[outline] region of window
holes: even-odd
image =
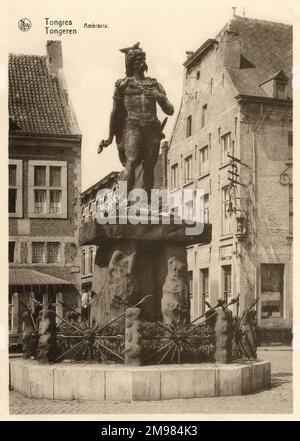
[[[184,218],[188,220],[193,220],[193,200],[190,200],[186,202],[184,207],[185,209]]]
[[[205,224],[208,224],[209,222],[209,194],[205,194],[204,197],[203,204],[204,214],[203,219]]]
[[[185,158],[184,171],[184,175],[185,183],[193,179],[192,168],[192,155],[188,156],[190,157]]]
[[[222,235],[231,233],[231,213],[228,213],[229,201],[230,203],[229,187],[227,186],[222,189]]]
[[[231,280],[231,265],[227,265],[222,267],[223,279],[223,298],[227,304],[228,303],[229,303],[231,299],[232,295]]]
[[[227,154],[231,154],[231,133],[225,134],[227,135],[222,136],[222,164],[223,164],[227,163],[229,159],[227,155]]]
[[[88,274],[91,275],[92,275],[93,271],[94,257],[93,247],[90,247],[88,253]]]
[[[197,80],[201,79],[200,78],[200,72],[198,69],[196,76]]]
[[[32,242],[32,263],[59,263],[60,261],[60,243],[58,242]]]
[[[86,274],[86,254],[84,249],[81,254],[81,273],[84,277]]]
[[[286,97],[286,83],[284,82],[276,81],[275,84],[275,97],[279,99],[285,99]]]
[[[45,246],[44,242],[32,242],[32,263],[45,263]]]
[[[58,242],[48,242],[47,245],[47,263],[59,263],[60,258],[59,253],[60,247],[60,243]]]
[[[199,150],[199,174],[200,176],[205,174],[209,172],[209,150],[207,145]]]
[[[8,201],[8,209],[10,217],[22,217],[22,160],[17,160],[9,159],[9,178]]]
[[[61,213],[61,191],[59,190],[51,190],[50,193],[50,213],[59,214]]]
[[[67,163],[64,161],[29,161],[29,217],[52,217],[67,218]]]
[[[202,313],[203,313],[207,310],[205,302],[209,300],[209,269],[207,268],[200,270],[201,289],[202,303]]]
[[[202,128],[205,127],[205,126],[207,122],[207,104],[205,104],[202,108]]]
[[[288,133],[288,159],[291,160],[293,159],[293,133],[294,132],[290,131]]]
[[[191,299],[193,296],[193,271],[188,271],[188,284],[189,292]]]
[[[284,275],[284,264],[262,264],[261,267],[261,319],[272,318],[278,318],[283,317],[283,297]]]
[[[9,248],[8,252],[9,256],[9,263],[14,263],[15,259],[15,242],[13,241],[9,241]]]
[[[13,294],[11,293],[9,293],[9,305],[8,303],[9,310],[8,325],[8,329],[9,331],[13,331],[13,312],[14,314],[13,306],[14,308],[13,301]]]
[[[187,120],[186,135],[187,138],[191,136],[192,134],[192,116],[190,116],[192,115],[188,116]]]
[[[293,234],[293,184],[289,184],[289,233],[292,234]]]
[[[178,164],[173,164],[171,168],[171,187],[173,188],[177,188],[178,186]]]
[[[46,190],[34,190],[34,209],[35,213],[45,213],[46,211]]]
[[[13,188],[9,188],[9,213],[16,213],[17,193],[17,190]]]

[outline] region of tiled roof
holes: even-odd
[[[61,76],[57,76],[51,77],[47,69],[45,56],[25,55],[20,55],[10,54],[9,59],[9,116],[11,120],[17,128],[15,132],[38,134],[67,135],[76,134],[80,134],[79,129],[65,90],[62,85]]]
[[[262,96],[267,96],[266,92],[259,86],[282,69],[289,79],[288,86],[288,96],[292,96],[291,92],[292,70],[292,26],[284,24],[235,16],[220,33],[231,32],[241,43],[241,55],[254,66],[240,69],[231,67],[227,69],[232,80],[239,94],[245,95]]]

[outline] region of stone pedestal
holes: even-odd
[[[125,365],[137,366],[141,366],[142,362],[142,341],[141,322],[140,318],[141,314],[141,309],[136,307],[134,308],[127,308],[125,316]]]
[[[187,255],[186,246],[198,243],[209,243],[211,236],[211,225],[205,225],[202,233],[194,236],[186,234],[186,227],[191,227],[184,224],[150,224],[150,219],[147,224],[122,224],[122,219],[117,219],[118,224],[98,224],[96,220],[84,224],[80,230],[80,245],[94,244],[99,246],[96,256],[94,266],[91,309],[91,321],[101,325],[107,323],[125,310],[128,306],[132,306],[149,294],[152,298],[142,306],[142,318],[161,320],[170,323],[183,320],[189,321],[190,304],[187,279]]]
[[[56,316],[54,311],[48,310],[41,310],[39,314],[39,333],[38,356],[38,361],[42,364],[54,362],[57,356],[56,333]]]
[[[215,359],[217,363],[230,363],[232,360],[232,312],[227,309],[223,309],[221,306],[216,309],[215,334],[216,342],[215,355]]]
[[[25,358],[29,358],[33,356],[34,356],[35,350],[35,330],[32,317],[29,311],[25,311],[22,316],[22,335],[23,353],[23,357]]]

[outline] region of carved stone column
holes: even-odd
[[[230,310],[220,307],[216,309],[215,335],[216,340],[215,357],[216,362],[225,364],[232,362],[232,313]]]
[[[42,309],[39,314],[39,336],[38,355],[38,359],[40,363],[49,363],[54,362],[57,355],[56,334],[56,316],[54,311]]]
[[[127,308],[125,315],[125,364],[133,366],[141,366],[142,349],[142,345],[141,320],[140,321],[141,309],[136,307],[134,308]]]
[[[29,358],[33,356],[34,356],[35,348],[35,331],[31,315],[29,311],[25,311],[22,316],[22,334],[23,354],[23,358]]]
[[[163,294],[161,302],[161,309],[164,323],[168,325],[177,326],[189,321],[190,305],[189,294],[187,282],[187,269],[184,261],[175,256],[171,256],[168,260],[167,265],[167,274],[163,288]]]

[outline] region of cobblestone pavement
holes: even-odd
[[[287,348],[261,348],[258,357],[272,362],[272,381],[270,389],[248,395],[232,397],[197,398],[176,400],[137,402],[88,401],[73,400],[71,401],[36,399],[27,398],[16,392],[10,392],[10,414],[28,415],[39,414],[151,414],[196,413],[200,414],[217,413],[257,413],[270,414],[279,413],[288,414],[292,413],[292,351]]]

